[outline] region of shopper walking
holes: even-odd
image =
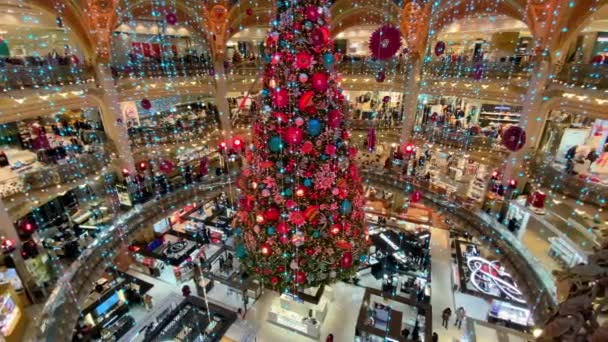
[[[452,313],[451,309],[448,307],[444,309],[442,313],[442,326],[446,328],[447,330],[448,326],[448,323]]]
[[[456,326],[460,329],[464,319],[466,318],[466,312],[465,310],[462,306],[458,308],[456,312],[456,317],[454,326]]]
[[[438,334],[435,332],[433,332],[432,337],[432,342],[438,342]]]
[[[326,342],[332,342],[334,341],[334,337],[333,334],[330,333],[330,335],[329,333],[326,339]]]

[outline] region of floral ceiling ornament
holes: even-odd
[[[369,48],[373,57],[379,60],[387,60],[394,56],[400,49],[402,45],[401,39],[401,35],[398,29],[393,26],[385,25],[376,30],[370,37]]]

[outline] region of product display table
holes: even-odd
[[[327,299],[323,296],[317,305],[295,299],[288,295],[284,294],[274,300],[270,311],[267,320],[272,323],[299,333],[317,340],[320,336],[321,325],[327,312]]]

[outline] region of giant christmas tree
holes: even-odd
[[[238,182],[242,195],[239,202],[237,237],[237,253],[249,273],[259,278],[265,286],[281,291],[295,291],[300,288],[330,283],[353,276],[365,254],[367,242],[363,208],[364,200],[360,176],[354,162],[357,150],[349,144],[349,134],[344,125],[346,107],[335,68],[336,58],[329,35],[329,3],[323,0],[283,0],[277,2],[277,18],[273,23],[266,41],[267,64],[264,70],[260,109],[253,114],[253,143],[246,153],[248,164]]]

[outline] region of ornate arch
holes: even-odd
[[[85,57],[91,57],[94,53],[95,46],[93,38],[89,33],[88,26],[86,22],[85,16],[81,8],[77,6],[71,1],[65,1],[60,13],[58,11],[53,1],[45,0],[28,0],[28,5],[55,16],[61,16],[65,26],[66,26],[70,29],[72,38],[75,40],[82,49]]]

